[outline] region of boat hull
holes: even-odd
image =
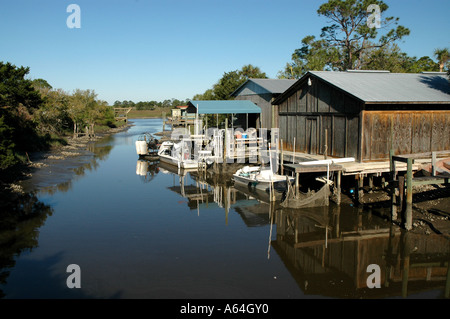
[[[286,182],[286,176],[280,175],[273,175],[271,179],[261,179],[251,173],[249,177],[240,175],[240,174],[239,170],[237,173],[233,174],[233,178],[234,182],[239,184],[248,186],[249,187],[253,187],[260,190],[267,191],[270,189],[271,184],[285,184]],[[289,180],[292,181],[292,179]]]
[[[160,161],[169,164],[173,165],[180,168],[189,169],[194,168],[198,168],[198,164],[199,165],[197,161],[188,160],[186,161],[181,161],[173,157],[166,155],[164,155],[160,154],[159,157]]]

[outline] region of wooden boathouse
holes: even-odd
[[[445,73],[391,73],[387,71],[350,71],[342,72],[320,71],[311,71],[307,73],[272,103],[278,107],[277,125],[280,129],[280,137],[283,141],[283,150],[296,151],[314,155],[319,154],[335,157],[353,157],[359,162],[389,160],[389,151],[393,148],[395,155],[450,150],[450,84]]]
[[[234,91],[231,95],[236,100],[247,100],[251,101],[261,108],[261,119],[260,126],[254,128],[258,129],[259,127],[269,129],[276,127],[275,120],[277,111],[275,106],[272,103],[276,98],[286,91],[290,87],[298,80],[292,79],[256,79],[250,78]]]
[[[295,172],[297,182],[301,173],[334,173],[336,201],[340,203],[341,175],[351,175],[355,179],[346,179],[347,189],[354,189],[354,195],[358,201],[362,200],[364,183],[372,190],[375,176],[381,177],[381,187],[390,186],[392,193],[392,218],[397,219],[397,209],[406,211],[404,222],[406,230],[411,228],[412,186],[426,184],[449,184],[449,173],[436,171],[439,163],[450,157],[450,84],[446,74],[434,72],[418,73],[391,73],[387,71],[350,71],[342,72],[320,71],[309,71],[285,92],[272,102],[278,109],[277,123],[279,130],[283,162],[293,164],[284,164],[284,168]],[[354,158],[356,162],[328,165],[303,166],[307,161],[322,160],[328,158]],[[413,173],[423,169],[430,171],[430,177],[415,177]],[[406,188],[406,196],[401,195]],[[395,194],[400,194],[400,201]]]

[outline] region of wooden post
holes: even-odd
[[[399,176],[398,179],[398,192],[399,190],[397,205],[398,209],[401,213],[403,210],[404,196],[404,192],[405,180],[404,176]]]
[[[292,163],[295,164],[295,146],[296,138],[294,137],[293,152],[293,154]]]
[[[435,176],[436,176],[436,152],[432,152],[432,175]]]
[[[364,179],[362,175],[360,174],[355,176],[357,180],[356,182],[357,188],[357,193],[356,191],[357,196],[357,199],[359,203],[362,203],[363,194],[363,181]]]
[[[396,193],[396,189],[393,184],[390,185],[391,199],[391,221],[396,221],[397,219]],[[394,154],[394,152],[391,148],[390,153],[390,182],[394,182],[396,178],[395,166],[395,162],[393,158]]]
[[[401,254],[403,264],[402,271],[402,297],[407,297],[408,281],[409,277],[410,259],[409,238],[409,233],[404,233],[406,234],[402,234],[402,239],[401,237],[402,244],[402,248],[403,250]]]
[[[405,227],[409,231],[412,227],[412,200],[413,196],[412,191],[412,164],[413,160],[409,157],[407,160],[407,174],[406,205]]]
[[[295,198],[297,199],[299,191],[299,173],[297,172],[294,174],[296,175],[295,178]]]
[[[327,153],[328,149],[327,140],[327,131],[329,130],[325,129],[325,141],[324,145],[325,143],[324,147],[325,145],[324,155],[324,159],[327,159]]]
[[[337,178],[336,185],[336,202],[339,206],[341,202],[341,173],[340,169],[337,173],[336,180]]]
[[[368,178],[369,186],[369,193],[373,193],[373,174],[369,174]]]
[[[228,140],[227,137],[228,121],[228,117],[226,117],[225,120],[225,129],[224,134],[225,134],[224,138],[223,151],[223,155],[224,165],[226,162],[226,152]]]
[[[281,148],[280,146],[281,152],[281,175],[284,175],[284,160],[283,145],[283,141],[281,138],[280,140]]]
[[[444,296],[445,298],[449,298],[450,296],[450,262],[447,262],[447,273],[446,278],[445,291]]]

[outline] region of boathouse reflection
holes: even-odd
[[[218,207],[224,209],[225,215],[225,223],[228,224],[228,217],[231,209],[237,212],[248,227],[260,226],[269,224],[270,205],[254,194],[250,193],[246,193],[236,188],[231,181],[231,179],[223,176],[203,174],[195,169],[179,169],[174,166],[161,162],[158,165],[161,173],[169,173],[173,175],[173,184],[167,188],[178,194],[187,200],[188,207],[192,210],[196,210],[199,216],[202,210]],[[270,195],[267,194],[267,200]]]
[[[276,229],[276,240],[272,241],[271,245],[283,260],[292,275],[305,294],[320,295],[342,298],[381,298],[397,296],[407,297],[412,294],[436,289],[443,290],[443,296],[449,298],[450,274],[449,276],[450,240],[440,235],[422,235],[406,232],[393,225],[377,223],[375,218],[369,219],[366,213],[357,215],[355,219],[356,223],[346,222],[341,218],[341,207],[335,206],[330,209],[325,206],[320,214],[318,209],[303,209],[299,211],[282,209],[276,211],[275,217]],[[380,265],[380,278],[381,288],[367,288],[367,278],[373,273],[367,270],[370,264]]]
[[[271,202],[268,194],[252,189],[233,185],[231,179],[218,175],[203,175],[196,170],[179,170],[171,165],[159,163],[160,172],[173,174],[173,184],[167,188],[183,197],[191,210],[197,210],[198,216],[202,210],[217,207],[224,208],[226,224],[230,210],[237,212],[248,227],[261,226],[269,226],[270,232],[269,238],[268,259],[273,248],[282,260],[291,274],[305,294],[342,298],[381,298],[401,296],[406,297],[413,294],[434,290],[442,291],[442,297],[449,297],[450,283],[449,265],[450,253],[450,240],[442,235],[422,235],[404,231],[384,218],[383,213],[375,209],[332,204],[328,206],[296,209],[283,207],[277,202]],[[367,270],[372,263],[380,266],[380,278],[381,288],[367,288],[367,279],[372,272]]]

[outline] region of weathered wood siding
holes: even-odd
[[[264,94],[255,95],[257,94],[247,95],[239,95],[235,97],[235,100],[249,100],[251,101],[261,108],[261,127],[269,129],[272,128],[272,103],[271,105],[272,98],[272,94],[268,93]],[[260,127],[254,127],[258,129]]]
[[[361,102],[339,90],[324,83],[317,79],[313,79],[311,87],[305,82],[283,102],[278,107],[278,122],[280,130],[280,137],[283,141],[284,150],[303,152],[311,154],[325,154],[338,157],[354,157],[358,159],[360,155],[359,145],[360,131],[360,110],[362,106]],[[325,130],[327,130],[327,137],[325,140]]]
[[[384,160],[389,158],[389,151],[392,147],[396,155],[446,150],[450,150],[450,111],[411,111],[364,111],[362,116],[363,120],[363,141],[362,148],[363,160]]]

